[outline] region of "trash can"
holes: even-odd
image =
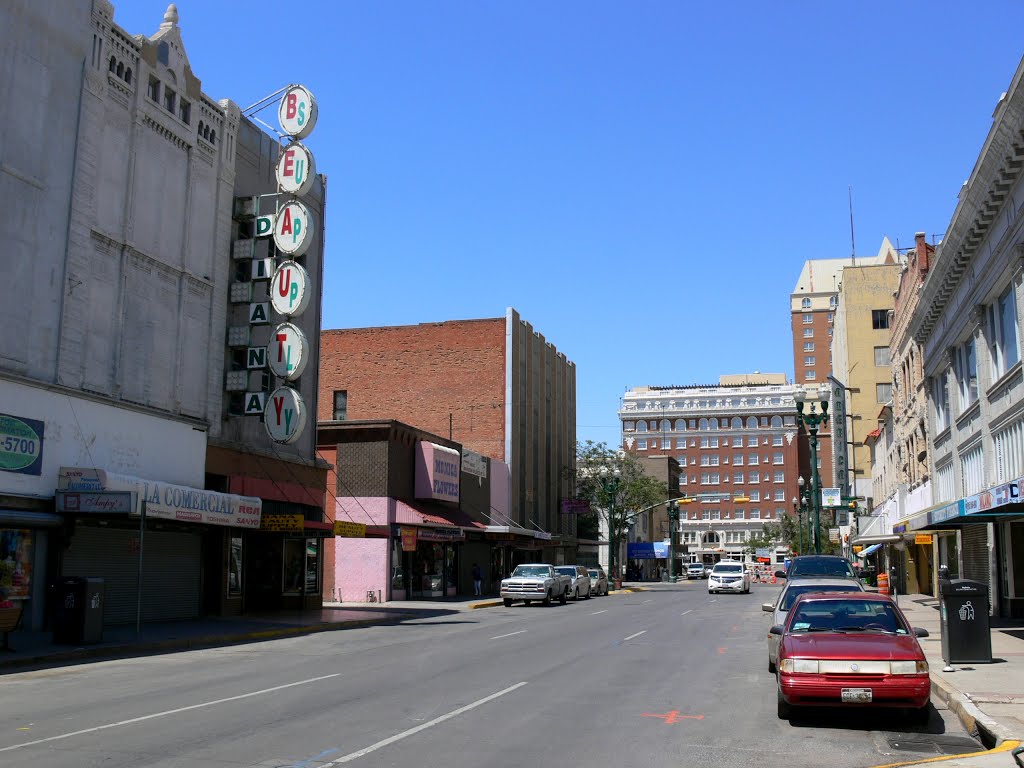
[[[989,618],[989,596],[988,587],[985,583],[964,579],[939,581],[941,606],[940,610],[942,655],[945,663],[992,663],[991,637]]]
[[[60,644],[81,644],[98,643],[102,641],[103,623],[104,582],[102,578],[65,577],[57,584],[54,599],[55,610],[53,626],[54,642]]]

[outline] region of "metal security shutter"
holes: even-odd
[[[987,525],[981,524],[969,524],[962,527],[961,536],[963,567],[963,578],[969,579],[989,584],[990,578],[988,537],[987,536]]]
[[[196,534],[146,530],[145,537],[142,619],[148,621],[194,618],[199,615],[201,583],[201,537]],[[102,577],[105,581],[104,623],[109,625],[135,622],[137,605],[138,531],[129,529],[97,528],[79,525],[75,531],[70,549],[64,555],[63,572],[64,576],[81,576]]]

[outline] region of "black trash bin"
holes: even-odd
[[[55,609],[53,626],[54,642],[61,644],[81,644],[98,643],[102,641],[103,624],[104,580],[100,578],[66,577],[57,582],[54,598]]]
[[[992,657],[989,615],[989,596],[988,587],[985,583],[964,579],[939,581],[941,605],[940,610],[942,655],[945,663],[991,663]]]

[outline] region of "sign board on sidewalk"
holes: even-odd
[[[842,506],[841,493],[841,489],[836,487],[829,488],[821,488],[822,506],[825,507],[837,507]]]

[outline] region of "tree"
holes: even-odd
[[[657,480],[645,474],[640,464],[632,455],[609,447],[604,442],[587,441],[576,444],[575,497],[589,501],[591,512],[578,520],[578,536],[598,538],[600,522],[606,523],[612,541],[622,542],[630,525],[641,511],[668,499],[668,487]],[[614,475],[616,469],[619,473],[618,485],[609,481]]]

